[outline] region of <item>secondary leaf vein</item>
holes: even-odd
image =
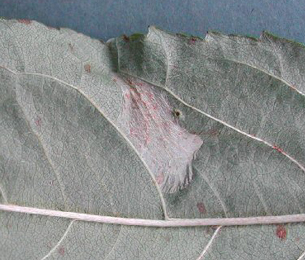
[[[200,255],[196,260],[202,260],[204,256],[212,244],[213,240],[214,241],[222,226],[219,226],[215,231],[208,243]]]
[[[63,241],[67,236],[73,224],[76,220],[72,220],[68,226],[66,230],[63,235],[54,247],[40,260],[44,260],[46,259],[60,246]]]

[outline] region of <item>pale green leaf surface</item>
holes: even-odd
[[[0,20],[0,202],[16,205],[129,218],[162,219],[166,216],[174,218],[239,217],[304,213],[305,204],[304,177],[305,131],[304,67],[305,52],[303,46],[265,33],[257,40],[240,36],[229,36],[210,32],[204,40],[171,34],[150,26],[147,36],[111,39],[105,44],[67,29],[56,30],[37,23]],[[135,227],[82,222],[52,217],[0,212],[0,247],[1,259],[188,259],[298,259],[305,250],[304,224],[266,225],[215,228],[210,227],[170,228]]]

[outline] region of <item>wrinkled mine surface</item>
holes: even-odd
[[[203,143],[200,137],[189,132],[178,124],[178,118],[182,116],[180,111],[177,111],[170,106],[164,95],[161,94],[156,87],[134,78],[129,78],[124,81],[117,79],[117,83],[121,86],[124,96],[123,103],[123,108],[117,122],[119,127],[133,144],[151,171],[155,176],[156,180],[163,192],[172,193],[188,185],[192,179],[192,162],[196,153]]]

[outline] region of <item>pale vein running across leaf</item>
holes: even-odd
[[[7,197],[4,191],[4,190],[0,184],[0,193],[2,196],[4,202],[7,203],[8,203]]]
[[[45,260],[46,259],[59,247],[62,242],[66,237],[70,230],[73,224],[76,220],[72,220],[68,226],[66,230],[61,238],[57,243],[41,260]]]
[[[251,67],[252,68],[262,72],[282,82],[301,95],[305,97],[305,94],[294,86],[288,82],[273,74],[269,73],[266,71],[252,65],[239,61],[233,59],[225,58],[224,60],[232,61],[233,62],[247,66]]]
[[[305,251],[304,251],[297,260],[304,260],[305,255]]]
[[[90,222],[121,225],[134,226],[159,227],[185,227],[208,226],[233,226],[256,225],[275,224],[292,223],[305,222],[305,214],[296,214],[289,215],[269,216],[246,217],[232,218],[215,218],[193,219],[180,219],[160,220],[150,219],[128,218],[114,217],[81,213],[60,211],[58,210],[44,209],[7,204],[0,204],[0,211],[14,212],[52,217],[57,217]]]
[[[52,170],[53,171],[57,181],[58,181],[60,190],[65,204],[65,206],[68,199],[64,191],[64,186],[60,175],[57,171],[52,161],[49,157],[47,153],[47,150],[44,145],[39,135],[33,130],[29,121],[26,116],[26,114],[21,104],[19,103],[17,97],[16,99],[18,104],[24,116],[25,121],[28,127],[32,132],[35,137],[36,137],[38,141],[41,146],[44,156],[49,164]]]
[[[205,247],[201,254],[200,255],[196,260],[202,260],[205,258],[203,258],[206,253],[210,247],[213,241],[214,241],[222,226],[219,226],[215,231],[208,243]]]

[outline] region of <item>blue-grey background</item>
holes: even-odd
[[[124,33],[128,35],[137,32],[147,32],[148,25],[155,25],[166,30],[174,32],[182,32],[204,37],[207,30],[216,30],[226,33],[245,34],[259,36],[262,30],[267,30],[279,36],[305,43],[305,0],[203,0],[0,0],[0,16],[8,18],[33,19],[53,27],[68,27],[77,31],[93,37],[105,40],[118,36]]]

